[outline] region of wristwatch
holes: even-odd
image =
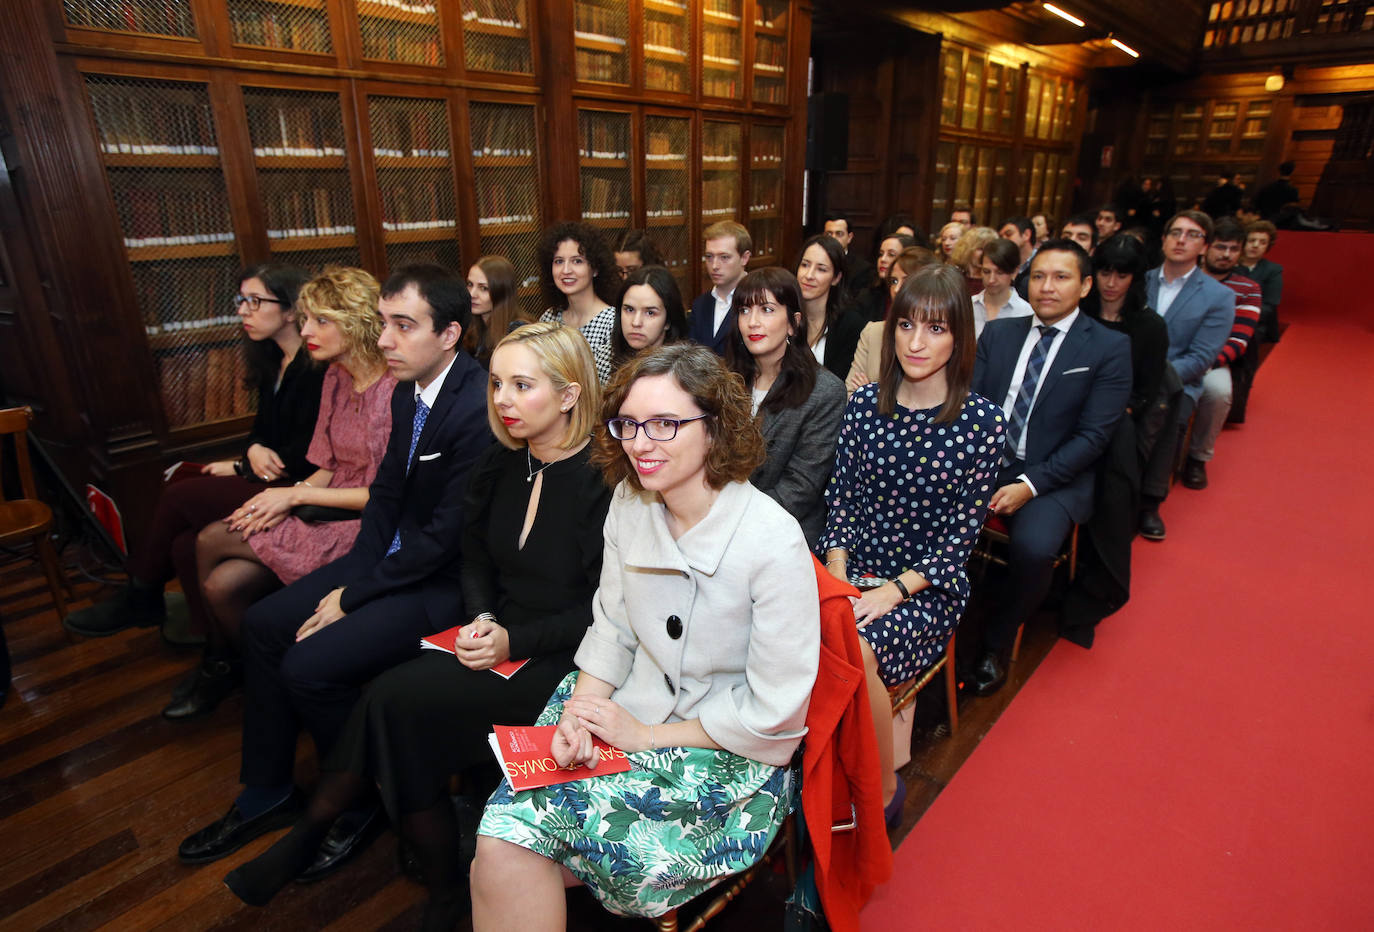
[[[902,596],[903,600],[910,599],[911,595],[905,584],[901,581],[900,576],[896,576],[891,581],[898,589]]]

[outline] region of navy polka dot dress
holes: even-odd
[[[846,549],[850,577],[869,575],[889,579],[908,569],[919,573],[931,584],[858,632],[875,652],[884,682],[890,686],[906,681],[939,659],[963,611],[969,592],[965,564],[985,518],[1001,455],[1005,426],[1001,407],[971,392],[958,418],[950,424],[935,424],[940,409],[909,410],[898,406],[895,418],[877,413],[877,383],[856,390],[848,405],[840,434],[834,471],[826,494],[828,519],[820,550]]]

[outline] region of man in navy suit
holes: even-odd
[[[384,283],[379,309],[384,322],[379,344],[398,383],[392,397],[392,424],[386,451],[371,487],[358,535],[349,553],[253,605],[244,618],[245,698],[241,779],[246,786],[224,817],[183,840],[178,854],[185,863],[204,863],[227,855],[255,837],[295,820],[304,801],[292,781],[297,734],[302,726],[312,734],[320,760],[325,758],[345,723],[361,686],[378,674],[418,653],[420,638],[464,620],[459,575],[464,490],[470,466],[492,440],[486,414],[486,372],[460,348],[462,329],[470,323],[470,297],[461,278],[444,268],[421,265],[399,269]],[[307,875],[318,876],[347,858],[379,818],[374,807],[341,816]]]
[[[1132,380],[1129,338],[1101,325],[1078,309],[1078,302],[1092,289],[1091,259],[1077,243],[1063,238],[1044,242],[1032,260],[1028,280],[1034,317],[1000,318],[986,325],[977,346],[973,391],[1003,406],[1009,425],[1006,448],[990,509],[1005,521],[1010,539],[1007,586],[984,629],[984,651],[971,682],[977,695],[991,695],[1005,682],[1007,656],[1018,628],[1037,610],[1051,586],[1054,559],[1074,525],[1086,521],[1092,512],[1096,466],[1128,404]]]
[[[723,357],[730,329],[735,323],[730,314],[734,290],[745,275],[752,248],[752,241],[747,229],[733,221],[721,221],[710,226],[704,231],[705,251],[703,259],[708,273],[713,283],[712,289],[696,298],[692,303],[689,335],[692,340],[709,347]]]
[[[1180,441],[1203,388],[1203,380],[1230,335],[1235,317],[1235,292],[1200,270],[1197,262],[1207,249],[1214,230],[1212,219],[1201,211],[1187,210],[1173,216],[1165,227],[1163,265],[1146,273],[1147,303],[1166,320],[1170,343],[1168,358],[1183,385],[1183,395],[1175,418],[1162,431],[1143,472],[1140,532],[1145,539],[1164,540],[1166,530],[1158,509],[1167,496]]]

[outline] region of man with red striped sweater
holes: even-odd
[[[1234,272],[1242,254],[1246,234],[1240,223],[1230,216],[1216,221],[1214,233],[1203,258],[1204,269],[1210,276],[1231,288],[1236,295],[1236,313],[1231,333],[1203,381],[1202,395],[1198,399],[1188,455],[1182,477],[1183,484],[1189,489],[1204,489],[1208,483],[1205,464],[1213,458],[1214,445],[1231,409],[1233,396],[1232,365],[1240,362],[1255,334],[1261,311],[1261,289],[1258,283]]]

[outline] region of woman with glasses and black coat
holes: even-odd
[[[164,638],[175,644],[198,644],[208,626],[206,606],[199,587],[195,548],[197,534],[204,526],[225,517],[269,484],[288,484],[305,478],[316,470],[306,459],[318,412],[325,368],[314,364],[303,350],[296,305],[297,294],[309,277],[302,269],[279,263],[266,263],[244,269],[239,278],[239,290],[233,300],[244,332],[245,383],[257,390],[257,414],[241,456],[202,465],[199,476],[174,482],[164,488],[146,531],[136,542],[126,562],[129,582],[107,600],[68,615],[63,624],[72,632],[89,637],[109,636],[132,626],[162,626]],[[163,588],[175,575],[181,581],[190,617],[189,631],[169,629]]]

